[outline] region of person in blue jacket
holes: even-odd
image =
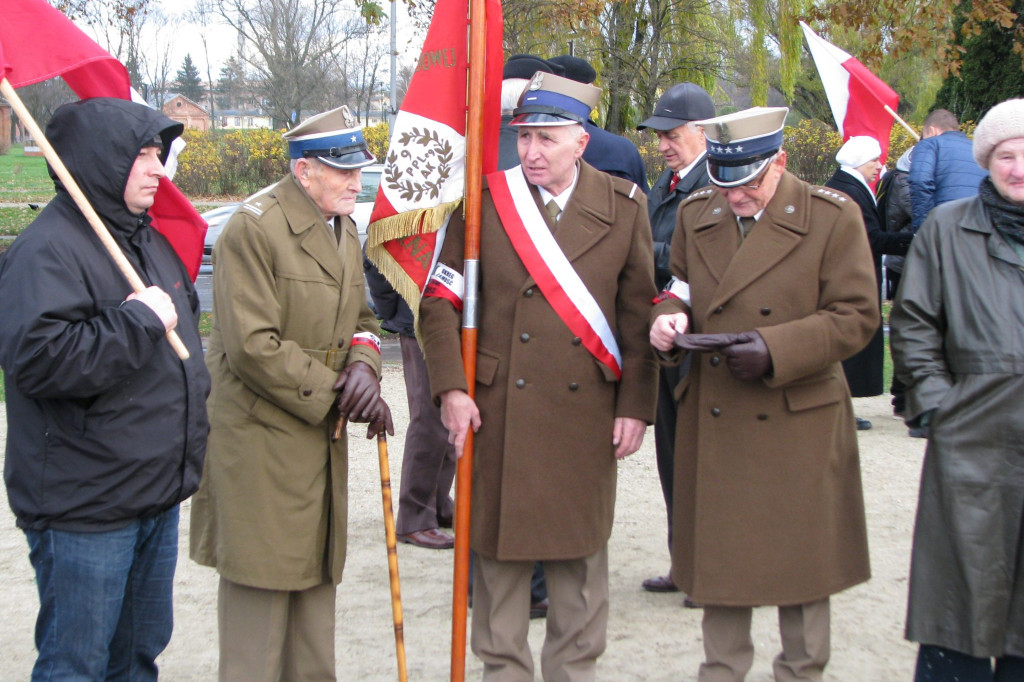
[[[916,233],[931,210],[942,203],[976,195],[981,181],[989,174],[976,163],[973,156],[971,140],[960,130],[956,116],[948,110],[936,109],[926,117],[922,131],[922,140],[913,147],[909,180],[913,216],[912,229]]]

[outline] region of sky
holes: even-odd
[[[206,55],[201,38],[202,26],[188,22],[184,18],[193,8],[195,0],[156,0],[156,3],[168,17],[179,17],[182,22],[176,33],[176,43],[173,49],[171,62],[173,66],[172,75],[179,69],[186,55],[190,55],[192,60],[204,78],[206,74]],[[207,47],[214,77],[218,77],[220,68],[237,50],[237,33],[219,17],[213,16],[216,22],[207,26]],[[399,69],[403,63],[411,63],[415,61],[422,46],[423,35],[417,37],[411,28],[403,29],[410,25],[403,2],[398,2],[398,33]],[[385,71],[389,68],[385,63]]]

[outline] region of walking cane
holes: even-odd
[[[382,426],[381,430],[377,435],[381,486],[389,573],[398,670],[400,682],[407,682],[407,676],[404,640],[404,628],[401,601],[397,554],[397,541],[394,521],[386,432]],[[342,417],[337,420],[332,440],[338,440],[343,432],[347,419]]]
[[[383,428],[377,435],[382,497],[383,505],[388,563],[392,601],[392,608],[399,678],[400,682],[407,682],[406,663],[404,641],[404,632],[396,542],[396,535],[393,512],[386,432]]]

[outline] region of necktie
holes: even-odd
[[[679,180],[679,174],[673,173],[669,186],[669,193],[673,192],[678,184]]]
[[[332,221],[334,234],[336,238],[336,242],[340,245],[342,230],[341,232],[340,218],[336,216]]]
[[[756,222],[756,218],[752,217],[739,217],[740,225],[741,239],[745,239]]]
[[[551,219],[552,223],[557,222],[559,214],[562,212],[555,200],[551,199],[545,204],[545,208],[548,215]]]

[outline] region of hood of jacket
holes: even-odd
[[[124,193],[130,172],[144,143],[159,136],[164,144],[160,161],[165,161],[172,141],[182,133],[184,126],[148,106],[117,98],[91,98],[64,105],[57,109],[46,128],[46,137],[98,214],[113,228],[131,235],[137,230],[143,216],[131,214],[124,201]],[[47,166],[58,196],[70,196],[52,168]]]

